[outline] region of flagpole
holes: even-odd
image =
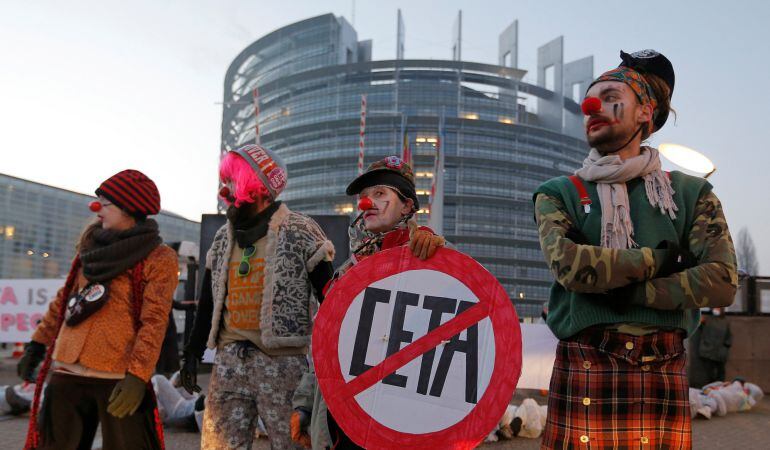
[[[259,94],[258,87],[255,87],[253,90],[254,116],[255,114],[255,142],[257,145],[261,144],[259,129],[259,123],[258,123],[260,111],[259,106]]]
[[[443,218],[444,174],[445,116],[443,109],[439,120],[438,135],[435,154],[433,176],[431,186],[429,206],[429,218],[428,225],[436,234],[443,235]]]
[[[365,135],[366,120],[367,102],[367,96],[362,93],[361,100],[360,127],[359,149],[358,158],[358,175],[361,175],[364,171],[364,157]]]

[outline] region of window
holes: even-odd
[[[544,85],[545,89],[551,91],[555,91],[555,65],[549,65],[544,70],[544,81],[545,81]]]

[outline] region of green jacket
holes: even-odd
[[[699,322],[699,308],[727,306],[733,302],[737,284],[736,260],[733,245],[720,203],[705,180],[672,171],[671,176],[675,202],[678,208],[677,218],[672,220],[658,209],[652,207],[647,199],[643,180],[635,179],[627,183],[631,216],[639,248],[615,249],[600,247],[601,209],[595,182],[583,182],[593,205],[589,213],[585,213],[574,185],[565,177],[553,178],[539,187],[533,197],[540,241],[547,263],[555,277],[549,300],[548,324],[557,337],[564,339],[588,327],[599,324],[633,323],[684,329],[691,333]],[[698,259],[698,266],[664,277],[656,277],[663,260],[664,251],[654,249],[663,240],[671,240],[689,248]],[[577,244],[567,237],[569,229],[580,230],[592,245]],[[625,287],[622,297],[609,290]]]

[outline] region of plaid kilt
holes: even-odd
[[[542,448],[555,449],[587,448],[594,449],[644,449],[648,448],[679,449],[691,449],[691,426],[683,331],[661,331],[644,336],[634,336],[592,327],[567,340],[559,341],[549,392],[547,421],[543,436]]]

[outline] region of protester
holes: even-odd
[[[66,282],[35,331],[18,366],[19,376],[31,382],[34,370],[43,361],[38,377],[26,447],[60,449],[89,448],[94,439],[97,426],[101,425],[104,448],[113,449],[160,448],[162,444],[162,427],[155,420],[155,400],[148,383],[153,372],[166,328],[173,293],[177,284],[177,258],[173,250],[162,244],[157,222],[146,217],[160,212],[160,196],[154,182],[137,170],[125,170],[104,181],[96,191],[99,200],[90,205],[98,218],[83,232]],[[52,360],[54,370],[46,389],[41,423],[37,423],[40,392]]]
[[[153,376],[151,380],[157,398],[159,415],[165,426],[179,427],[192,431],[200,431],[202,424],[205,396],[196,392],[188,393],[181,385],[178,371],[172,375],[171,379],[159,374]]]
[[[692,360],[690,364],[689,377],[690,386],[702,386],[717,381],[725,380],[725,366],[729,355],[729,351],[732,344],[732,336],[728,320],[723,314],[721,308],[713,308],[710,315],[703,315],[700,326],[692,336],[690,345]]]
[[[217,349],[205,407],[201,444],[204,449],[235,448],[251,448],[258,416],[263,418],[273,450],[293,448],[289,427],[292,395],[307,367],[306,355],[312,328],[313,306],[333,273],[334,248],[321,229],[310,217],[294,212],[276,198],[286,186],[286,168],[273,152],[258,145],[248,145],[225,155],[220,164],[221,196],[229,205],[226,224],[219,229],[207,254],[203,288],[193,328],[184,352],[184,362],[181,370],[182,384],[190,392],[201,390],[196,384],[197,367],[206,347]]]
[[[713,415],[724,416],[730,412],[748,411],[758,403],[764,396],[762,389],[755,384],[745,381],[741,378],[737,378],[730,382],[717,381],[706,385],[701,389],[690,388],[690,406],[692,419],[699,414],[709,420]]]
[[[549,297],[547,323],[559,340],[549,394],[548,415],[543,441],[545,449],[587,446],[592,448],[635,447],[641,444],[659,448],[691,448],[691,436],[684,338],[697,327],[702,306],[723,307],[733,302],[737,284],[735,252],[720,203],[707,180],[677,172],[663,173],[657,149],[641,144],[666,123],[674,84],[674,70],[668,59],[651,49],[631,54],[621,52],[621,65],[601,75],[589,86],[583,106],[587,141],[593,148],[574,177],[557,177],[541,185],[534,194],[535,214],[545,259],[556,279]]]
[[[24,382],[16,385],[0,385],[0,415],[10,415],[17,416],[25,413],[29,411],[34,397],[35,383]]]
[[[418,227],[414,215],[419,209],[419,202],[415,190],[414,175],[410,166],[398,157],[390,156],[370,165],[365,172],[350,183],[346,190],[346,195],[358,195],[360,215],[350,226],[350,240],[351,257],[335,273],[332,281],[325,292],[353,266],[364,259],[380,251],[405,245],[409,245],[414,256],[423,259],[430,258],[444,242],[443,236],[436,236],[428,227]],[[292,436],[296,443],[315,449],[333,448],[339,450],[360,448],[348,438],[328,411],[318,386],[315,372],[311,370],[303,378],[294,395],[293,404],[295,411],[291,419]]]

